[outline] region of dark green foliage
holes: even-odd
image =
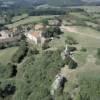
[[[99,24],[96,28],[97,31],[100,31],[100,27]]]
[[[78,66],[77,62],[76,62],[69,56],[67,56],[65,60],[65,64],[67,64],[70,69],[74,69]]]
[[[78,44],[77,40],[76,40],[72,37],[71,36],[67,36],[66,41],[65,39],[65,43],[72,45],[73,44]]]
[[[21,41],[21,46],[19,48],[13,56],[12,58],[12,62],[16,63],[20,63],[27,54],[28,49],[26,44],[24,40],[22,43]]]
[[[0,64],[0,79],[4,79],[7,78],[12,77],[13,69],[13,67],[14,65],[7,64],[7,65]]]
[[[42,34],[44,37],[48,38],[52,37],[56,37],[61,34],[62,34],[62,33],[59,27],[50,27],[46,29]]]
[[[27,55],[27,56],[31,56],[34,55],[39,54],[39,51],[35,48],[29,48]]]
[[[3,49],[11,47],[18,46],[19,45],[19,41],[18,43],[19,40],[15,40],[15,41],[8,42],[4,42],[0,43],[0,49]]]
[[[15,83],[12,79],[11,81],[4,81],[0,82],[0,100],[11,100],[11,95],[13,95],[15,93],[16,89]]]
[[[49,48],[49,44],[48,43],[44,43],[42,46],[43,51],[44,50]]]
[[[99,65],[100,65],[100,48],[97,49],[96,58],[96,64]]]
[[[86,48],[82,47],[80,51],[86,52],[88,50]]]
[[[48,8],[50,9],[36,9],[32,10],[29,14],[30,16],[34,16],[47,15],[62,15],[66,14],[66,11],[61,9],[57,9],[51,8],[52,9]]]
[[[41,21],[44,25],[48,25],[48,19],[44,19]]]
[[[11,78],[16,76],[17,72],[17,65],[16,65],[9,63],[8,66],[11,66],[12,70],[11,71],[11,75],[10,76]]]
[[[57,6],[67,6],[80,5],[82,4],[82,1],[80,0],[58,0],[60,1],[56,0],[48,0],[48,4],[50,5]]]
[[[97,51],[97,58],[99,58],[100,60],[100,48],[98,48]]]
[[[75,69],[78,65],[72,58],[68,64],[69,68],[71,69]]]
[[[68,46],[68,51],[72,52],[77,50],[77,48],[76,47]]]
[[[55,76],[63,65],[64,62],[63,61],[61,58],[60,51],[47,51],[42,54],[36,55],[38,56],[34,59],[35,58],[31,56],[25,63],[21,68],[18,74],[20,74],[20,77],[22,81],[20,81],[16,84],[18,84],[18,90],[16,92],[14,100],[20,100],[18,99],[22,98],[22,100],[33,100],[31,99],[36,100],[51,100],[50,92],[48,91],[50,91],[50,87]]]

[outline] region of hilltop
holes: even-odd
[[[80,0],[4,0],[6,1],[1,0],[1,1],[6,2],[13,2],[15,4],[21,4],[21,6],[23,2],[23,4],[27,4],[32,5],[30,4],[35,5],[39,5],[46,4],[56,6],[69,6],[76,5],[74,6],[79,5],[83,4],[84,3]]]

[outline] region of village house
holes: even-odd
[[[33,29],[28,32],[25,33],[25,34],[28,39],[29,40],[34,41],[35,44],[39,44],[37,43],[43,44],[45,41],[45,39],[42,35],[42,33],[45,28],[45,26],[41,23],[37,24],[36,24]]]
[[[13,37],[13,33],[12,35],[9,30],[3,30],[1,31],[0,32],[0,40],[5,39],[7,39]]]
[[[51,26],[60,26],[61,25],[61,21],[57,19],[50,19],[52,20],[48,20],[48,25]]]

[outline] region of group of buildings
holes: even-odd
[[[45,24],[41,23],[34,25],[34,28],[33,28],[29,31],[25,33],[25,34],[28,39],[29,40],[34,41],[35,45],[36,44],[40,43],[41,44],[45,43],[46,40],[44,36],[43,38],[42,32],[43,33],[45,29],[51,26],[56,26],[60,25],[60,21],[58,20],[48,20],[48,25],[43,25]]]
[[[43,38],[42,32],[43,34],[44,30],[50,26],[56,26],[60,25],[60,21],[58,20],[48,20],[49,25],[48,23],[48,25],[44,25],[43,23],[39,23],[34,25],[30,25],[29,27],[29,25],[25,26],[17,27],[16,28],[4,29],[0,31],[0,41],[5,41],[6,40],[7,42],[7,39],[11,39],[19,35],[21,35],[21,33],[25,35],[29,41],[34,42],[36,44],[41,43],[39,44],[43,44],[45,41],[46,40],[44,36]]]

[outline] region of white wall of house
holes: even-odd
[[[9,38],[9,33],[5,32],[6,31],[1,31],[0,34],[0,39],[4,39]]]
[[[26,37],[30,40],[34,41],[35,44],[37,44],[38,40],[37,42],[37,38],[30,34],[27,34]]]
[[[36,37],[30,33],[32,33],[32,31],[29,32],[26,32],[25,35],[28,39],[32,41],[36,44],[41,43],[41,45],[44,44],[45,40],[45,38],[43,36],[42,38],[41,31],[35,31],[39,33],[38,37]]]

